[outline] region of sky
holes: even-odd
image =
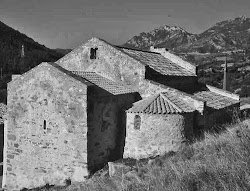
[[[92,37],[99,37],[113,44],[120,45],[142,32],[147,32],[163,25],[175,26],[179,26],[191,33],[200,33],[220,21],[231,19],[242,16],[250,17],[250,0],[149,0],[56,0],[0,0],[0,21],[32,38],[36,41],[50,48],[68,48],[73,49],[86,41]]]

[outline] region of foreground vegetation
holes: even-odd
[[[119,175],[111,177],[108,174],[108,168],[106,167],[97,173],[90,179],[84,183],[72,184],[65,187],[52,187],[48,186],[43,188],[35,189],[33,190],[58,190],[62,191],[81,190],[110,190],[161,190],[163,191],[168,190],[172,191],[177,190],[197,191],[204,190],[250,190],[250,120],[246,120],[243,122],[239,122],[235,125],[227,125],[227,130],[220,134],[206,134],[203,140],[182,148],[180,152],[174,154],[172,153],[165,156],[153,160],[136,162],[131,160],[131,163],[135,162],[132,169],[128,172],[124,173],[121,171]]]

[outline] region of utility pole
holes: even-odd
[[[21,54],[21,55],[19,67],[19,72],[21,75],[22,71],[22,70],[24,66],[25,53],[24,46],[22,43]]]
[[[24,46],[25,45],[22,45],[21,54],[21,58],[24,58],[25,57]]]

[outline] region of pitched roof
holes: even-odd
[[[159,53],[154,52],[146,51],[131,49],[114,45],[102,39],[93,37],[95,38],[90,39],[90,41],[93,40],[97,40],[106,44],[107,44],[117,50],[142,63],[150,67],[156,71],[164,75],[175,76],[196,76],[196,74],[190,71],[179,65],[167,58],[163,56]],[[84,46],[86,42],[77,48],[76,48],[57,61],[56,63],[60,63],[65,57],[75,52]]]
[[[133,93],[136,92],[125,85],[121,83],[115,82],[97,74],[98,73],[92,72],[74,71],[70,71],[73,73],[85,79],[90,82],[114,95],[125,94],[129,93]]]
[[[135,113],[154,114],[166,114],[185,113],[192,112],[196,109],[191,108],[187,103],[168,92],[163,92],[145,99],[134,103],[133,107],[127,110],[128,113]]]
[[[207,106],[216,109],[221,109],[234,104],[239,103],[239,100],[234,99],[211,91],[201,91],[196,93],[195,92],[194,96],[202,100],[207,102]]]
[[[128,55],[133,58],[148,66],[158,72],[164,75],[175,76],[196,76],[195,74],[178,65],[177,64],[172,62],[168,59],[163,56],[159,53],[130,49],[123,47],[117,47],[119,46],[115,47]]]

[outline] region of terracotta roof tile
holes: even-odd
[[[114,95],[124,94],[136,92],[128,87],[127,86],[127,85],[121,83],[115,82],[97,74],[98,73],[92,72],[74,71],[71,72],[79,76],[80,76],[90,82]]]
[[[124,48],[122,47],[116,47],[131,57],[146,65],[150,67],[156,71],[164,75],[173,76],[196,76],[195,74],[176,64],[172,62],[168,59],[163,56],[159,53],[144,51],[137,50]]]
[[[169,114],[182,113],[193,112],[195,109],[192,108],[186,103],[182,100],[172,95],[168,92],[164,92],[150,97],[143,100],[137,101],[139,102],[134,103],[133,107],[127,110],[128,113],[136,113],[155,114]]]
[[[207,106],[215,109],[219,109],[224,108],[231,105],[238,103],[239,103],[239,101],[231,98],[229,97],[224,96],[210,91],[200,91],[202,92],[195,93],[194,96],[207,102]]]

